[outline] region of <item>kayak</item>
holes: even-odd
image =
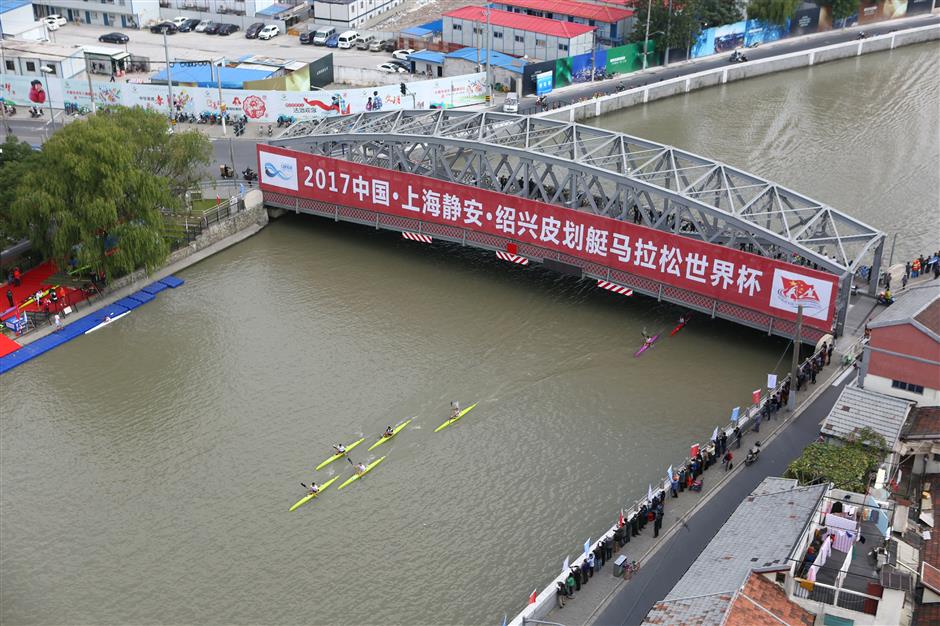
[[[318,465],[315,469],[319,470],[333,462],[345,456],[354,448],[363,442],[365,439],[364,437],[359,440],[353,443],[346,447],[346,451],[342,453],[335,454],[324,461]]]
[[[685,317],[685,321],[677,326],[671,331],[670,336],[673,336],[681,330],[686,325],[687,325],[691,317],[691,313]]]
[[[387,437],[383,437],[367,449],[369,452],[383,443],[393,438],[411,422],[415,418],[410,418],[400,424],[393,429],[391,436]]]
[[[652,347],[655,342],[658,338],[659,334],[652,336],[652,341],[648,343],[646,342],[636,351],[634,356],[637,357],[641,356],[645,351]]]
[[[375,467],[383,461],[387,457],[383,456],[366,466],[366,467],[362,474],[354,474],[338,487],[338,490],[340,490],[364,476],[368,473]]]
[[[456,417],[449,419],[436,428],[434,432],[438,432],[461,419],[464,415],[471,411],[479,403],[475,403],[460,411]]]
[[[319,492],[309,494],[302,498],[293,505],[288,511],[291,512],[298,508],[312,499],[323,493],[326,488],[328,487],[339,478],[339,476],[335,476],[321,486]]]
[[[86,335],[96,331],[107,326],[130,313],[130,311],[126,311],[114,317],[109,320],[105,321],[94,327],[84,332]]]

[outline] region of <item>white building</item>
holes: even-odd
[[[107,26],[117,28],[139,28],[159,18],[159,3],[155,0],[104,0],[96,1],[74,0],[34,0],[35,14],[38,19],[53,14],[63,15],[69,22]]]
[[[84,52],[81,47],[76,47],[37,42],[21,41],[5,41],[3,48],[3,74],[32,77],[43,80],[43,74],[40,68],[44,66],[52,68],[48,79],[67,79],[74,78],[84,73],[86,68]]]
[[[531,59],[550,60],[572,56],[590,52],[594,43],[594,33],[596,27],[581,24],[489,9],[489,19],[493,50],[517,57],[527,57]],[[444,14],[443,39],[452,49],[458,47],[479,47],[486,49],[487,9],[477,6],[467,6]]]
[[[35,20],[31,0],[0,0],[0,39],[40,40],[46,37],[45,25]]]
[[[402,4],[405,0],[313,0],[313,19],[319,25],[331,25],[336,26],[338,32],[345,30],[364,28],[370,21]]]

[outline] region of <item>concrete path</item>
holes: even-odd
[[[763,433],[749,433],[744,442],[743,450],[758,438],[765,442],[759,462],[749,467],[743,466],[743,454],[736,455],[739,465],[720,488],[709,493],[702,505],[684,524],[670,528],[671,533],[642,564],[640,571],[631,581],[620,581],[608,596],[598,604],[591,598],[578,596],[564,609],[555,611],[546,619],[570,626],[575,624],[624,625],[640,624],[654,604],[666,596],[745,497],[767,476],[781,476],[789,463],[800,454],[805,446],[815,441],[819,433],[819,424],[827,416],[844,385],[854,379],[854,372],[847,376],[836,376],[838,370],[830,365],[831,378],[836,383],[824,382],[822,387],[814,390],[816,397],[802,407],[795,418],[777,427],[776,433],[765,439],[768,426],[774,427],[773,422],[765,423]],[[706,484],[723,470],[713,467],[705,474]],[[668,500],[666,512],[679,507],[670,504],[689,498],[684,493],[679,500]],[[577,605],[589,605],[592,610],[588,611]],[[618,581],[610,576],[606,573],[610,581]]]

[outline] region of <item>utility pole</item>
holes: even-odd
[[[788,410],[793,411],[797,407],[796,396],[797,378],[798,372],[801,341],[801,335],[803,315],[803,305],[798,305],[796,325],[796,330],[794,338],[792,359],[790,381],[790,387],[788,399]]]
[[[673,10],[673,0],[669,0],[667,22],[667,30],[665,36],[665,49],[664,66],[668,66],[669,60],[670,42],[671,18]]]
[[[168,106],[171,117],[174,113],[174,107],[172,85],[172,73],[168,50],[166,29],[163,29],[163,38],[165,57],[167,68],[168,98]]]
[[[220,117],[222,125],[223,136],[227,135],[225,117],[225,105],[223,99],[222,91],[221,74],[222,64],[224,64],[224,58],[223,58],[217,68],[218,93],[219,97],[219,103]],[[233,169],[234,171],[234,164]]]
[[[591,82],[594,82],[595,78],[596,52],[596,28],[592,33],[592,40],[591,63]]]
[[[486,15],[486,72],[487,98],[488,104],[491,104],[493,99],[492,94],[491,65],[491,30],[490,9],[488,5],[485,9]]]
[[[646,71],[648,63],[648,48],[650,28],[651,8],[652,0],[648,0],[647,14],[643,54],[643,60],[642,69]]]

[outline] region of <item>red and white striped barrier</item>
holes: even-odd
[[[507,252],[497,251],[496,255],[499,259],[513,263],[525,266],[529,264],[530,260],[525,257],[513,254]]]
[[[433,242],[432,237],[427,235],[408,232],[402,232],[403,238],[410,240],[429,244]]]
[[[628,296],[633,296],[633,290],[624,286],[614,283],[602,280],[598,280],[597,285],[601,288],[623,295]]]

